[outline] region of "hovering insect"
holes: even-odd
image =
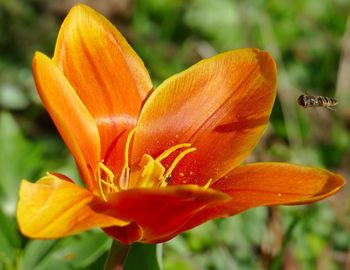
[[[300,95],[297,101],[299,105],[305,108],[312,107],[324,107],[331,110],[335,110],[333,107],[337,105],[339,103],[333,98],[332,98],[324,96],[320,96],[308,95],[303,94],[301,95]]]

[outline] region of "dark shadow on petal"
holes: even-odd
[[[125,133],[126,133],[127,129],[124,129],[120,134],[113,139],[110,145],[107,149],[104,157],[104,162],[106,162],[107,163],[112,152],[116,146],[118,142]]]
[[[341,177],[337,177],[333,175],[331,175],[328,180],[323,187],[315,196],[321,196],[326,194],[330,192],[331,191],[338,190],[346,184],[345,180]]]
[[[263,118],[245,120],[234,122],[227,124],[220,125],[214,128],[214,132],[225,133],[237,131],[240,131],[248,129],[252,129],[261,126],[266,125],[268,121],[268,116],[264,117],[261,117]]]
[[[128,225],[123,227],[116,226],[105,228],[103,228],[103,231],[110,236],[116,239],[124,244],[130,244],[137,241],[141,240],[143,235],[143,231],[141,227],[135,222],[133,222]]]

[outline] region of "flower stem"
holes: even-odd
[[[111,248],[108,255],[104,269],[107,270],[122,270],[124,262],[130,249],[130,245],[124,245],[119,242],[115,240],[113,240]]]

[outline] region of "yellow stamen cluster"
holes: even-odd
[[[116,186],[114,182],[114,178],[115,178],[113,173],[107,166],[102,163],[104,162],[99,162],[98,165],[98,173],[97,171],[98,177],[97,175],[98,179],[100,193],[102,197],[106,202],[107,200],[105,193],[104,188],[102,185],[102,184],[106,187],[108,192],[116,192],[119,190],[117,186]],[[106,177],[106,179],[103,179],[102,176],[102,172],[105,173]]]
[[[98,180],[99,192],[103,200],[107,201],[107,195],[105,194],[116,192],[120,190],[136,187],[166,187],[171,178],[173,171],[181,160],[188,154],[196,150],[191,144],[187,143],[178,144],[166,150],[155,159],[150,154],[144,154],[141,159],[139,164],[139,168],[132,172],[130,172],[129,161],[130,144],[136,130],[136,126],[130,132],[126,141],[124,156],[124,165],[118,181],[115,182],[115,174],[101,161],[98,165],[97,178]],[[188,148],[181,151],[174,159],[168,169],[165,169],[161,162],[176,151],[183,148]],[[207,185],[210,185],[211,181],[209,181]]]

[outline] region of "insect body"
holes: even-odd
[[[172,175],[170,174],[166,176],[165,180],[168,184],[172,179]]]
[[[298,104],[305,108],[312,107],[323,107],[333,110],[335,109],[333,107],[339,103],[333,98],[322,96],[306,95],[302,94],[297,100]]]

